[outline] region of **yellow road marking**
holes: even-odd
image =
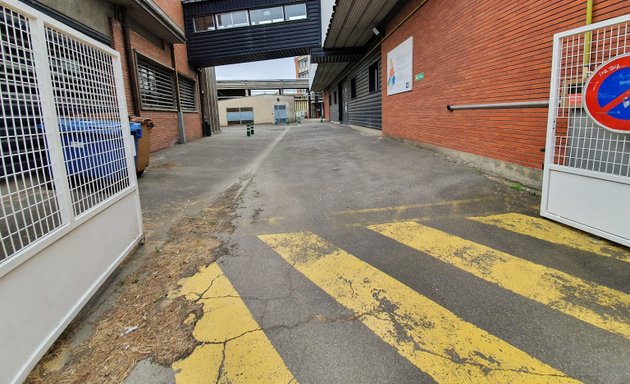
[[[341,304],[353,311],[360,321],[412,363],[441,383],[574,383],[578,382],[470,323],[464,321],[451,312],[384,273],[310,232],[286,233],[258,236],[299,271]]]
[[[475,221],[494,226],[549,242],[596,254],[602,256],[606,256],[618,259],[623,261],[630,262],[630,252],[626,250],[611,244],[606,241],[597,239],[591,236],[569,228],[546,219],[538,218],[516,213],[510,213],[481,217],[470,217],[469,219]]]
[[[402,222],[370,226],[367,228],[384,235],[410,247],[430,255],[501,287],[548,306],[595,326],[621,335],[630,339],[630,295],[623,292],[589,282],[554,269],[545,267],[461,238],[446,233],[415,222]]]
[[[219,266],[215,263],[201,269],[195,276],[179,281],[180,289],[169,296],[184,296],[188,299],[200,302],[203,306],[203,316],[196,322],[193,333],[194,338],[202,343],[187,357],[174,363],[173,368],[176,373],[176,384],[197,384],[213,382],[222,383],[298,383],[295,379],[228,279],[224,275]]]
[[[476,203],[493,199],[495,198],[490,196],[486,197],[483,197],[459,200],[445,201],[437,202],[406,205],[386,207],[360,209],[354,210],[338,211],[331,214],[336,216],[340,215],[354,215],[385,212],[396,212],[400,213],[414,209],[432,207],[451,206],[456,210],[461,206],[468,203]]]

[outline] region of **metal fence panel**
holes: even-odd
[[[611,131],[601,127],[585,113],[582,103],[584,87],[588,78],[596,68],[614,58],[630,53],[630,23],[626,21],[578,33],[571,34],[560,38],[561,49],[560,66],[558,77],[559,96],[555,116],[556,126],[553,164],[566,167],[625,177],[630,177],[630,135]]]
[[[628,69],[616,64],[630,55],[630,14],[557,34],[554,39],[546,150],[541,209],[541,215],[630,247],[630,227],[628,223],[630,210],[630,132],[615,128],[624,119],[617,117],[613,127],[602,123],[602,119],[610,119],[608,106],[614,104],[626,109],[630,107],[630,98],[622,99],[627,91],[627,81],[620,79],[619,88],[626,87],[621,95],[614,94],[613,101],[605,101],[608,97],[596,90],[605,83],[608,76],[625,76]],[[595,107],[598,123],[589,110],[594,105],[592,100],[597,100],[597,104],[605,103]]]
[[[65,167],[70,181],[74,215],[79,215],[129,187],[130,181],[126,160],[124,137],[126,127],[119,112],[112,57],[107,53],[83,43],[72,37],[50,28],[46,28],[46,36],[58,124],[62,141]]]
[[[127,112],[120,56],[118,52],[15,0],[0,0],[0,90],[2,97],[0,116],[0,306],[0,383],[17,383],[24,379],[36,362],[126,256],[133,251],[143,238],[142,220]]]
[[[0,7],[0,37],[1,51],[0,72],[0,87],[2,94],[2,114],[0,118],[1,161],[0,178],[0,195],[2,214],[0,222],[0,263],[61,226],[62,222],[56,191],[52,186],[50,176],[52,172],[48,156],[49,149],[43,126],[43,114],[32,45],[30,25],[27,18],[8,8]]]

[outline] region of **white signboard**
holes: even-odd
[[[413,38],[411,37],[386,54],[387,56],[387,95],[391,95],[412,90],[413,70]]]

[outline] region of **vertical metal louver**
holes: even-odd
[[[197,107],[196,107],[195,84],[193,80],[183,76],[179,76],[179,86],[181,102],[181,107],[182,111],[188,111],[186,112],[196,111]]]

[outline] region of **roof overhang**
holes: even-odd
[[[363,55],[365,51],[361,48],[350,48],[348,49],[315,49],[311,50],[311,63],[315,63],[319,64],[324,63],[330,63],[349,62],[358,61]]]
[[[311,91],[320,92],[324,91],[328,88],[332,81],[338,77],[350,63],[346,62],[339,62],[341,63],[336,63],[318,64],[313,79],[311,86]]]
[[[354,0],[350,1],[336,1],[331,19],[323,46],[324,49],[359,48],[365,46],[369,41],[375,37],[373,30],[375,28],[382,32],[382,23],[399,2],[394,0]]]
[[[344,71],[350,65],[361,60],[369,49],[379,44],[384,32],[384,25],[395,10],[407,1],[405,0],[350,0],[346,1],[336,1],[323,45],[322,50],[312,50],[312,62],[318,64],[317,68],[313,77],[311,88],[314,91],[323,91],[333,83]],[[374,34],[375,27],[379,34]]]
[[[152,0],[109,0],[114,4],[120,5],[126,8],[128,17],[133,19],[159,37],[171,43],[185,43],[186,39],[184,31]]]

